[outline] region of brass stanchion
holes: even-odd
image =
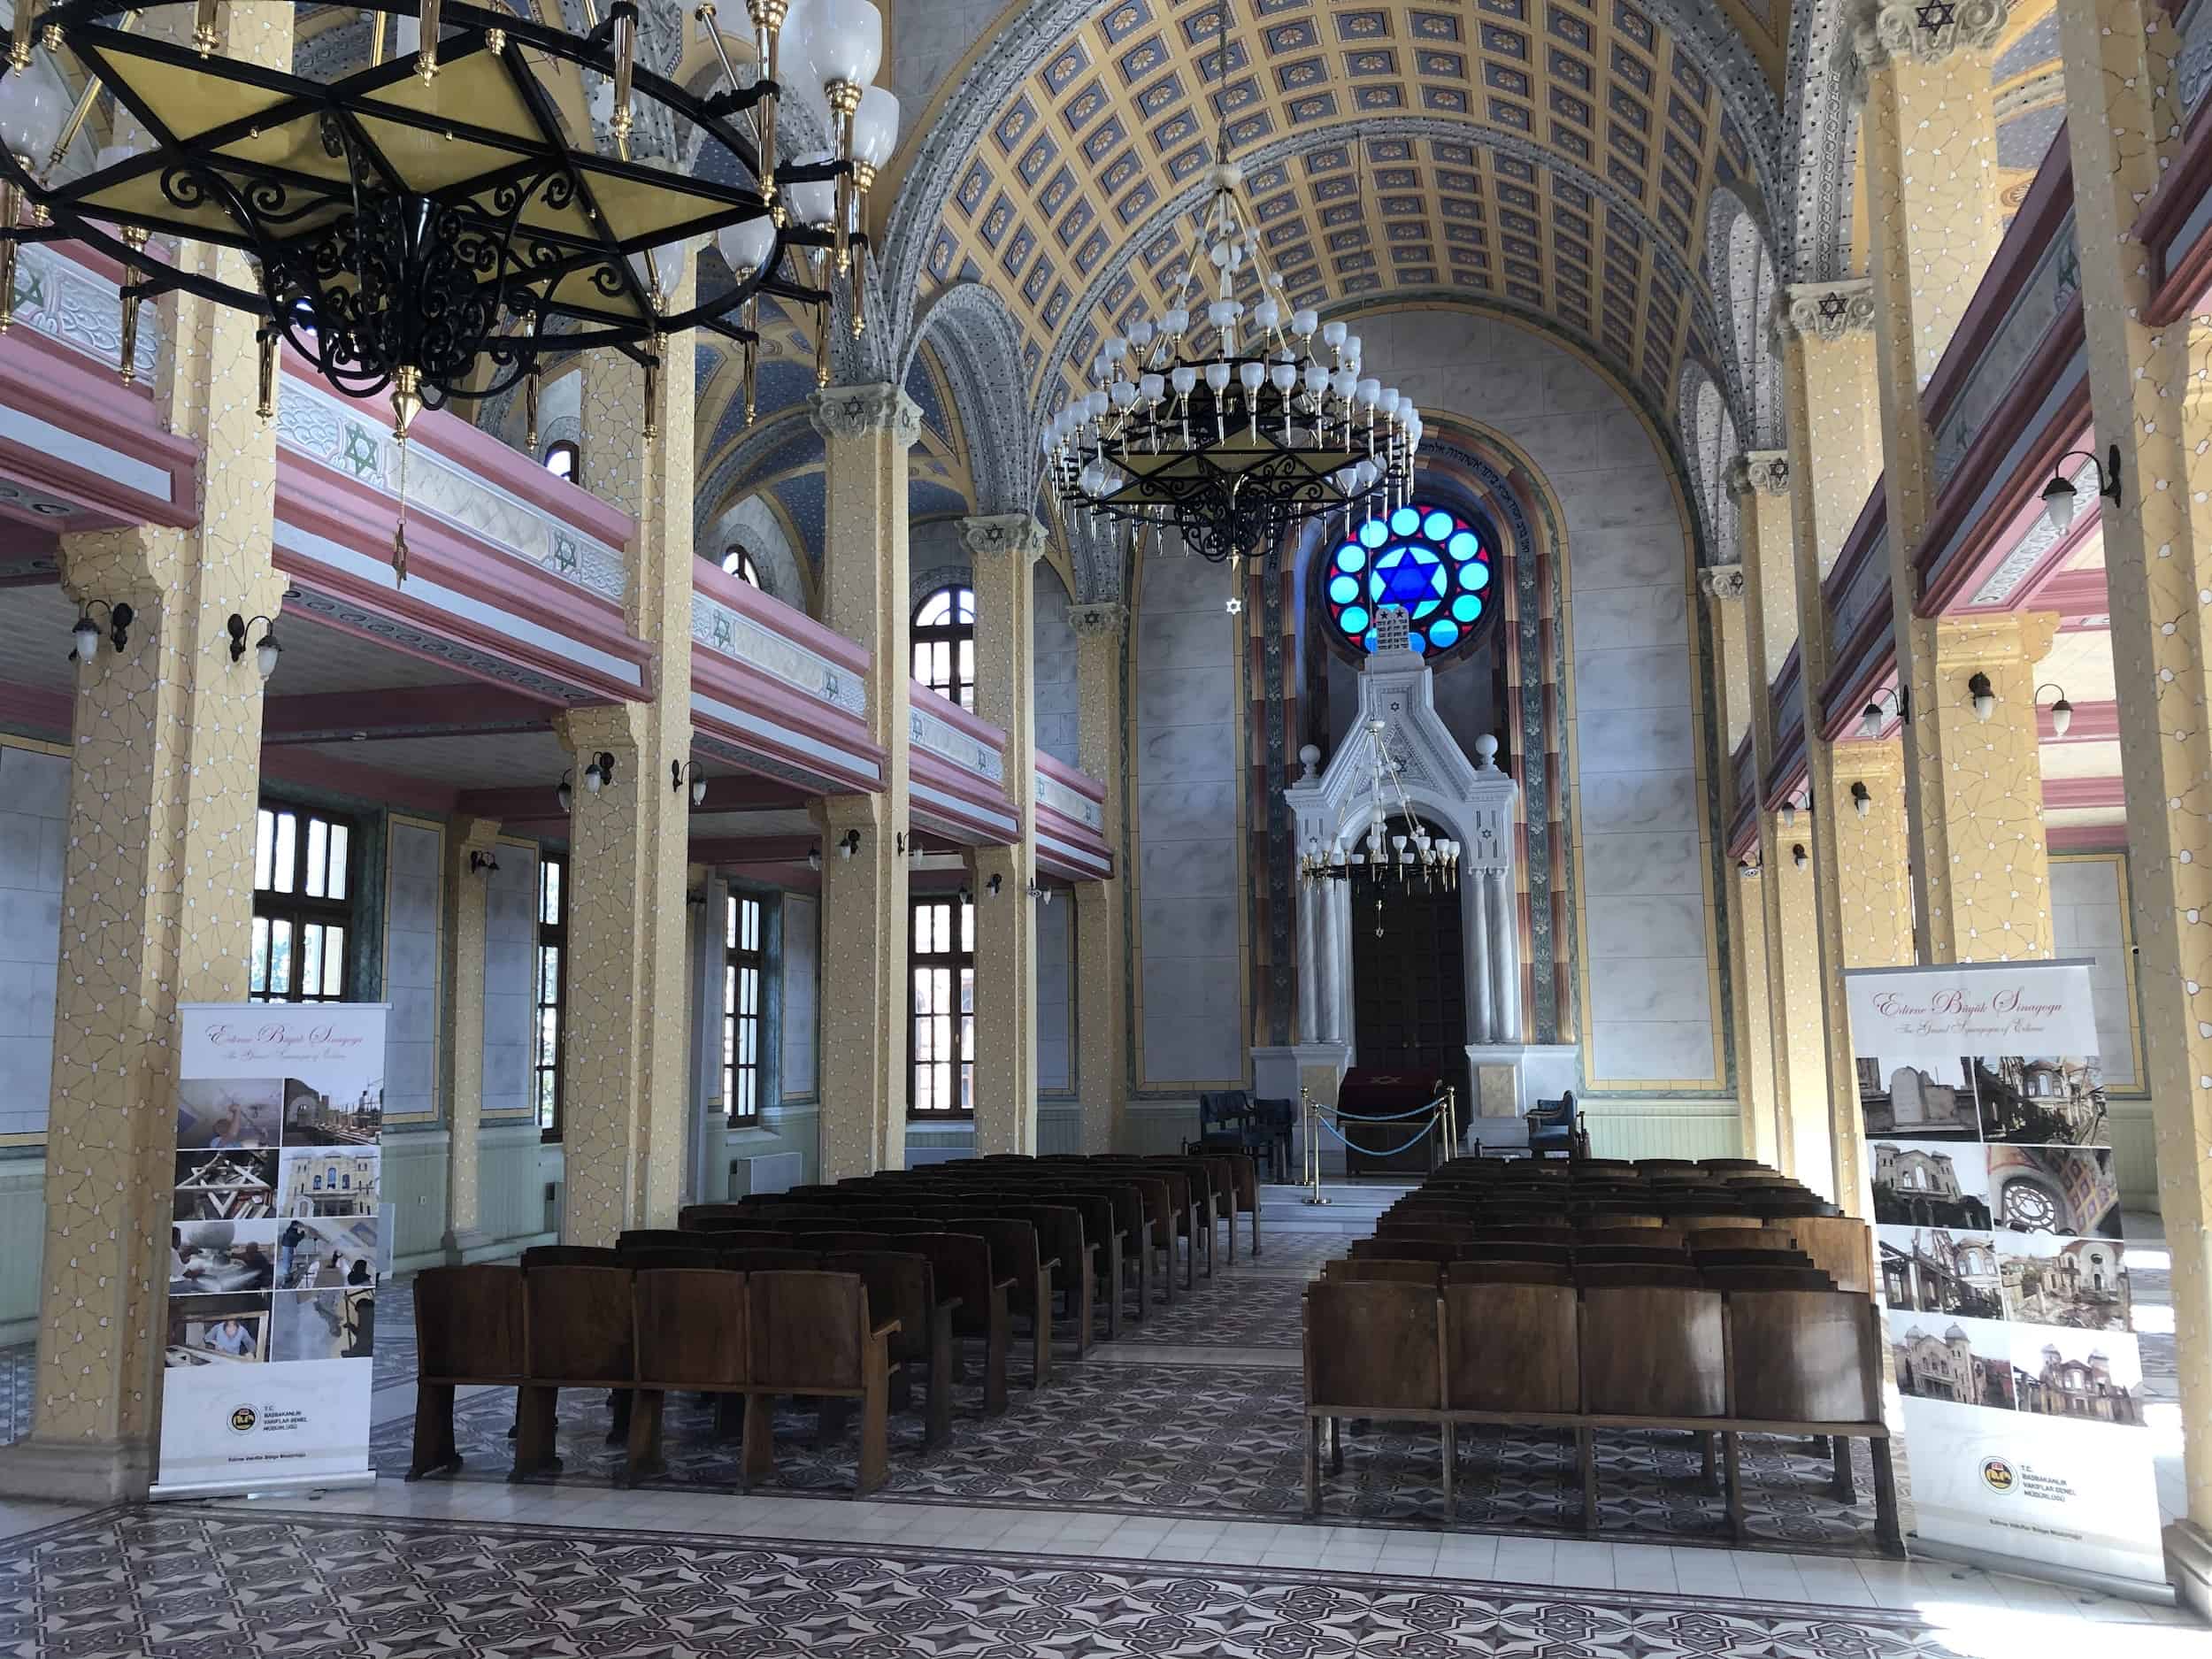
[[[1322,1181],[1319,1109],[1309,1088],[1302,1088],[1302,1097],[1306,1107],[1308,1168],[1312,1192],[1301,1202],[1310,1206],[1326,1206],[1333,1202],[1323,1193]]]

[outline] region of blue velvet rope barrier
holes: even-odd
[[[1369,1123],[1381,1123],[1404,1121],[1434,1110],[1443,1104],[1443,1097],[1439,1097],[1424,1105],[1396,1114],[1372,1115],[1350,1113],[1339,1109],[1334,1114],[1337,1120]]]
[[[1315,1121],[1334,1136],[1349,1149],[1360,1151],[1365,1156],[1389,1157],[1413,1148],[1438,1128],[1438,1123],[1433,1118],[1417,1133],[1399,1146],[1386,1149],[1354,1146],[1331,1122],[1317,1116]]]

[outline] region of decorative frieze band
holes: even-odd
[[[1787,285],[1777,298],[1776,327],[1784,338],[1814,339],[1832,343],[1850,333],[1870,331],[1874,321],[1874,303],[1871,280],[1863,279],[1845,281]]]
[[[1044,526],[1027,513],[966,517],[961,520],[962,542],[972,556],[979,558],[1002,555],[1018,557],[1025,562],[1033,562],[1045,549],[1047,534]]]
[[[1740,563],[1706,567],[1699,572],[1699,584],[1701,591],[1717,601],[1740,601],[1746,596],[1747,580],[1743,566]]]
[[[881,382],[860,385],[831,387],[809,394],[809,415],[814,426],[826,438],[859,438],[876,434],[887,434],[902,447],[910,446],[918,438],[921,421],[918,405],[897,386]]]
[[[1070,627],[1077,635],[1119,636],[1126,633],[1129,615],[1127,605],[1116,602],[1098,602],[1069,605],[1066,614]]]

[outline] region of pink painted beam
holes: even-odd
[[[2045,810],[2117,809],[2124,807],[2124,780],[2117,776],[2069,779],[2046,779],[2041,787]]]
[[[2050,853],[2124,851],[2127,844],[2125,823],[2114,823],[2103,825],[2064,826],[2048,827],[2046,833],[2047,845]]]
[[[468,732],[497,732],[547,725],[559,706],[519,690],[465,682],[448,687],[405,687],[371,691],[273,695],[267,700],[264,718],[264,742],[329,741],[332,732],[370,740],[410,737],[431,728],[443,734]]]
[[[709,779],[706,802],[695,810],[705,812],[782,809],[803,806],[810,797],[792,786],[773,780],[746,776]],[[457,796],[457,810],[465,814],[501,819],[538,818],[558,814],[552,779],[545,786],[465,790]],[[670,787],[670,781],[664,775],[657,780],[663,788]]]
[[[2055,732],[2051,707],[2043,703],[2037,710],[2041,741],[2070,743],[2116,741],[2118,734],[2116,702],[2108,701],[2075,702],[2068,732],[2062,737]]]
[[[0,723],[65,740],[73,732],[74,699],[66,689],[0,681]]]
[[[264,778],[349,795],[387,805],[440,818],[454,812],[456,792],[451,787],[384,769],[333,758],[305,748],[278,745],[262,750],[260,771]]]
[[[2102,617],[2108,614],[2109,595],[2106,572],[2101,569],[2055,570],[2036,584],[2022,609],[2032,611],[2057,611],[2069,623],[2087,617]],[[2083,509],[2084,516],[2093,516],[2094,503]]]
[[[36,491],[68,500],[92,516],[71,529],[145,523],[186,527],[197,522],[199,444],[167,432],[145,388],[124,386],[112,370],[26,326],[0,336],[0,401],[101,448],[111,449],[167,474],[165,494],[154,493],[12,439],[0,438],[0,471]]]

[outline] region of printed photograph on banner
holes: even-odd
[[[2027,1414],[2132,1427],[2144,1426],[2143,1377],[2137,1342],[2128,1334],[2014,1325],[2012,1360],[2017,1409]]]
[[[172,1227],[168,1290],[171,1297],[218,1293],[266,1292],[275,1278],[277,1222],[272,1217],[242,1221],[204,1220],[179,1223]]]
[[[1895,1374],[1901,1395],[1949,1404],[2015,1409],[2013,1354],[2008,1327],[2001,1322],[1972,1318],[1933,1317],[1893,1310],[1886,1315]]]
[[[1986,1148],[1989,1202],[1997,1230],[2021,1233],[2037,1232],[2081,1237],[2120,1238],[2122,1232],[2119,1186],[2110,1150],[1991,1144]]]
[[[376,1148],[285,1148],[280,1157],[277,1214],[282,1218],[373,1217],[377,1212],[380,1152]]]
[[[287,1147],[318,1145],[342,1146],[373,1146],[378,1143],[382,1124],[382,1084],[380,1079],[349,1090],[335,1098],[297,1078],[287,1078],[284,1084],[283,1144]]]
[[[165,1364],[166,1368],[211,1367],[265,1362],[269,1358],[271,1292],[187,1296],[170,1302]]]
[[[1983,1140],[1994,1143],[2105,1147],[2111,1143],[2102,1075],[2094,1056],[1978,1056],[1970,1062]]]
[[[276,1287],[280,1290],[322,1289],[372,1285],[376,1276],[380,1219],[374,1214],[346,1217],[289,1217],[269,1224],[275,1232],[277,1263]]]
[[[178,1156],[173,1212],[177,1222],[201,1220],[248,1220],[275,1216],[279,1154],[274,1150],[181,1153]]]
[[[2131,1294],[2124,1243],[2112,1238],[2066,1238],[2050,1233],[2007,1233],[1999,1235],[1997,1251],[2006,1317],[2017,1322],[2091,1331],[2129,1331],[2131,1327]]]
[[[1871,1185],[1876,1223],[1890,1227],[1945,1227],[1979,1232],[1991,1230],[1993,1217],[1987,1152],[1978,1141],[1924,1142],[1878,1140],[1871,1142]]]
[[[1891,1310],[1997,1320],[2006,1317],[2001,1285],[2001,1263],[1995,1235],[1986,1232],[1956,1231],[1942,1226],[1917,1227],[1879,1225],[1876,1230],[1885,1305]]]
[[[1977,1141],[1981,1138],[1975,1099],[1970,1060],[1958,1056],[1934,1060],[1888,1056],[1856,1059],[1859,1094],[1866,1135],[1946,1141]]]
[[[273,1148],[280,1143],[284,1119],[284,1079],[280,1078],[235,1079],[188,1077],[179,1086],[177,1146],[183,1150]]]
[[[357,1287],[279,1291],[273,1299],[273,1331],[271,1356],[273,1361],[288,1363],[327,1359],[369,1359],[373,1355],[375,1292],[373,1284]]]

